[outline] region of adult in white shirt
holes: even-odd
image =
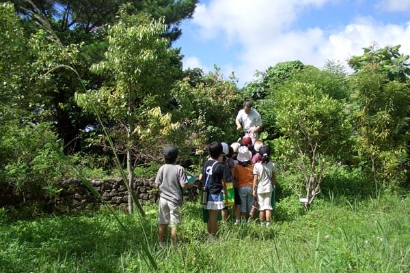
[[[235,122],[236,122],[237,130],[243,130],[245,134],[245,136],[249,136],[252,140],[252,144],[254,144],[259,138],[259,131],[261,130],[262,126],[262,122],[261,115],[253,108],[252,107],[252,102],[246,100],[243,104],[243,109],[240,110],[237,115]]]

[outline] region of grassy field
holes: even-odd
[[[410,197],[383,196],[377,199],[368,199],[363,201],[349,202],[342,198],[327,201],[319,200],[307,214],[299,215],[295,213],[288,215],[286,219],[277,214],[275,223],[270,227],[260,227],[257,222],[239,226],[233,226],[233,221],[219,227],[219,241],[212,243],[206,242],[206,225],[202,222],[199,204],[193,203],[185,203],[184,211],[185,215],[183,225],[180,231],[180,246],[170,246],[160,250],[157,245],[157,227],[156,222],[157,212],[155,206],[145,207],[147,213],[146,220],[142,221],[138,216],[125,215],[119,212],[115,214],[128,230],[123,229],[112,213],[106,210],[90,215],[46,217],[28,221],[10,221],[4,213],[0,210],[0,272],[152,272],[145,262],[146,255],[141,253],[141,243],[147,242],[160,272],[338,272],[410,272]],[[278,203],[276,214],[283,213],[287,209],[282,203]]]

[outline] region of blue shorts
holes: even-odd
[[[224,207],[225,206],[223,200],[223,193],[221,192],[219,193],[209,193],[208,196],[208,201],[206,206],[204,206],[205,209],[210,210],[222,210]]]

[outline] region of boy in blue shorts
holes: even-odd
[[[225,166],[221,162],[221,157],[223,153],[223,148],[221,142],[213,142],[208,146],[208,150],[210,157],[205,163],[202,170],[202,175],[204,183],[204,187],[208,192],[208,196],[207,203],[204,207],[204,209],[208,210],[208,221],[207,225],[208,235],[208,240],[211,241],[215,240],[216,235],[218,227],[218,223],[217,219],[219,211],[225,207],[222,196],[225,192],[225,200],[228,200],[228,195],[225,182],[224,175]]]

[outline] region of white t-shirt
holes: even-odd
[[[241,124],[244,130],[244,131],[248,131],[258,126],[262,126],[262,122],[261,115],[253,108],[252,107],[249,113],[250,114],[246,114],[245,110],[243,109],[240,110],[236,118]]]
[[[257,194],[263,193],[273,192],[272,181],[272,174],[274,171],[274,165],[271,160],[266,164],[262,164],[264,163],[259,162],[254,165],[253,172],[254,175],[258,175]]]

